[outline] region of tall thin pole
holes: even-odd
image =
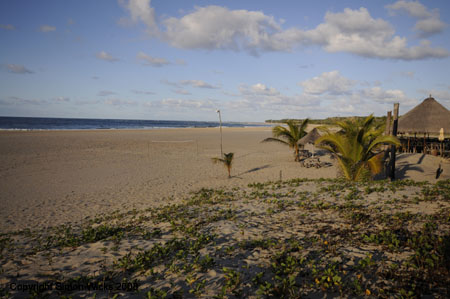
[[[222,125],[221,114],[220,110],[217,110],[218,115],[219,113],[220,128],[221,144],[220,142],[221,152],[221,156],[223,159],[223,149],[222,142],[223,144],[222,131]]]
[[[390,177],[391,181],[395,180],[395,172],[396,152],[396,147],[395,145],[391,145],[391,157],[390,173]],[[393,122],[392,136],[397,136],[398,122],[399,107],[399,103],[395,103],[394,105]]]
[[[383,161],[384,159],[385,173],[386,177],[389,177],[390,173],[390,163],[389,159],[390,153],[390,149],[389,145],[385,145],[384,148],[384,156]],[[388,111],[387,114],[385,131],[385,135],[387,136],[391,134],[391,127],[392,111]],[[389,164],[385,162],[389,160]]]

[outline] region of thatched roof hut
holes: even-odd
[[[440,129],[444,128],[445,135],[450,134],[450,111],[430,96],[421,103],[399,118],[398,125],[398,133],[419,134],[426,134],[439,135]]]
[[[299,144],[304,145],[305,145],[308,143],[313,143],[321,136],[317,128],[312,129],[309,133],[299,140]]]

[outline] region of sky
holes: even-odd
[[[328,1],[280,1],[260,0],[256,1],[116,0],[81,1],[77,0],[1,0],[0,7],[0,116],[181,120],[216,121],[218,108],[224,121],[260,122],[269,119],[294,118],[323,118],[337,116],[385,115],[398,101],[401,116],[430,95],[450,110],[450,0],[412,1]]]

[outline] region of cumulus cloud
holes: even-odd
[[[306,107],[320,104],[320,99],[315,95],[305,94],[285,95],[273,87],[267,86],[261,83],[257,83],[253,85],[241,84],[239,87],[239,94],[233,95],[234,96],[240,98],[227,103],[227,107],[231,109],[261,109],[265,110],[269,109],[280,109],[284,111],[304,109]]]
[[[365,57],[388,59],[410,60],[447,57],[450,53],[445,49],[432,47],[429,41],[422,41],[419,45],[409,46],[406,38],[395,35],[395,31],[389,23],[382,19],[374,19],[365,7],[355,10],[348,8],[339,13],[327,12],[323,23],[311,30],[304,30],[294,27],[283,29],[283,22],[265,14],[260,11],[238,10],[231,10],[225,7],[211,5],[204,7],[196,7],[194,11],[179,18],[173,17],[168,17],[161,22],[164,28],[157,36],[175,47],[186,49],[206,49],[210,50],[221,49],[240,51],[246,51],[253,55],[268,51],[290,51],[297,47],[318,45],[329,52],[346,52]],[[154,31],[156,27],[154,12],[150,1],[128,1],[126,7],[132,19],[148,24],[149,30]],[[425,21],[417,25],[418,30],[430,32],[435,32],[439,26],[436,22]],[[140,17],[131,5],[139,3],[145,13],[145,17]]]
[[[392,15],[395,15],[397,11],[403,12],[407,14],[412,17],[417,19],[414,29],[418,32],[419,36],[423,37],[427,37],[441,32],[447,26],[444,22],[440,20],[439,10],[435,9],[432,11],[428,10],[425,6],[418,1],[412,1],[400,0],[392,4],[385,6]]]
[[[419,36],[426,37],[442,32],[445,27],[447,26],[445,23],[438,19],[432,18],[427,18],[429,19],[419,20],[415,25],[414,29],[419,32]]]
[[[279,91],[272,87],[267,87],[266,85],[259,83],[258,83],[248,87],[250,86],[245,85],[241,85],[239,88],[240,92],[245,95],[261,95],[274,96],[281,95]]]
[[[2,29],[9,30],[14,30],[16,29],[14,25],[10,24],[0,24],[0,28]]]
[[[361,93],[363,97],[373,100],[379,103],[387,103],[406,102],[410,100],[406,97],[406,96],[403,91],[399,90],[384,90],[380,87],[373,87],[371,88],[363,89]]]
[[[105,61],[112,62],[118,61],[119,59],[114,57],[110,54],[104,51],[100,51],[102,52],[98,52],[96,55],[97,58]]]
[[[170,64],[170,62],[163,58],[159,58],[153,57],[148,55],[143,52],[140,52],[137,54],[137,58],[142,61],[144,65],[146,65],[155,67],[159,67]]]
[[[313,78],[299,83],[300,86],[302,86],[304,92],[308,94],[315,94],[319,95],[322,94],[327,93],[335,95],[339,95],[348,93],[356,83],[356,81],[348,79],[341,75],[340,75],[339,71],[334,70],[334,71],[322,73],[320,76],[313,77]]]
[[[325,17],[325,22],[317,26],[315,29],[305,32],[306,40],[313,44],[322,45],[327,52],[346,52],[365,57],[389,59],[414,60],[418,59],[447,57],[449,54],[447,50],[442,48],[433,48],[429,41],[423,41],[417,46],[408,47],[407,39],[394,35],[395,31],[389,23],[384,20],[372,18],[367,9],[362,7],[358,10],[354,10],[347,8],[341,13],[332,13],[328,12]]]
[[[179,84],[185,85],[189,85],[193,87],[199,88],[212,89],[216,89],[220,88],[219,86],[215,86],[205,82],[206,81],[198,80],[183,80],[179,82],[181,83]]]
[[[130,18],[121,18],[120,23],[122,24],[135,23],[140,22],[144,23],[147,27],[148,32],[152,35],[158,34],[158,28],[156,23],[155,16],[154,8],[151,7],[151,0],[128,0],[130,1],[123,0],[119,0],[119,3],[129,12]]]
[[[182,17],[180,19],[173,17],[166,19],[163,23],[166,28],[164,38],[172,45],[179,48],[198,49],[225,49],[238,50],[245,49],[254,53],[259,49],[272,50],[278,48],[288,49],[290,45],[274,44],[273,39],[281,30],[280,26],[273,17],[267,16],[261,12],[242,10],[230,10],[224,7],[216,6],[209,6],[205,7],[196,7],[195,11]]]
[[[26,68],[25,66],[16,64],[6,64],[5,66],[8,71],[8,72],[18,74],[30,74],[34,73],[34,72]]]
[[[39,27],[39,31],[44,33],[56,31],[56,27],[48,25],[42,25]]]

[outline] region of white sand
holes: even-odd
[[[223,128],[223,152],[235,152],[235,160],[232,172],[233,177],[228,180],[225,168],[211,163],[211,158],[220,156],[220,137],[218,128],[198,129],[64,131],[0,132],[0,232],[47,227],[70,222],[78,222],[87,217],[116,210],[123,211],[164,204],[185,197],[189,191],[223,186],[244,186],[252,182],[261,182],[280,179],[280,170],[284,180],[298,177],[317,178],[336,178],[335,166],[319,169],[302,167],[293,161],[292,151],[285,145],[259,142],[265,138],[271,136],[270,128]],[[398,159],[399,177],[435,182],[435,174],[440,158],[416,155],[402,155]],[[450,166],[447,162],[442,164],[444,170],[439,179],[450,179]],[[327,155],[322,157],[322,161],[329,161]]]

